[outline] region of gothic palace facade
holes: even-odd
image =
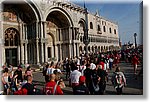
[[[22,2],[15,1],[13,2],[5,0],[1,4],[2,8],[1,9],[0,33],[1,31],[0,38],[0,50],[1,63],[6,63],[16,65],[19,63],[27,64],[26,63],[34,64],[46,62],[51,58],[55,58],[56,60],[60,59],[61,60],[67,57],[79,56],[80,54],[85,52],[85,45],[83,42],[84,29],[86,21],[85,20],[85,12],[84,8],[69,2],[60,0],[37,0],[39,1],[31,0],[22,0]],[[100,52],[112,50],[117,47],[118,49],[119,45],[118,25],[100,16],[98,12],[94,15],[88,11],[88,32],[89,42],[88,49],[89,53],[94,52],[100,51]]]

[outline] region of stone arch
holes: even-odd
[[[48,32],[47,35],[47,42],[48,40],[47,45],[47,58],[50,59],[54,58],[56,54],[55,51],[56,50],[55,47],[56,43],[55,45],[56,41],[55,43],[56,39],[56,37],[50,32]]]
[[[29,3],[27,4],[31,7],[35,14],[38,22],[39,21],[42,19],[42,15],[37,5],[35,5],[37,4],[32,1],[29,2],[27,1],[24,2]]]
[[[4,7],[3,12],[11,12],[13,13],[18,17],[24,22],[26,23],[30,23],[32,22],[41,20],[41,15],[39,11],[36,6],[35,6],[33,2],[26,1],[22,1],[19,3],[15,2],[4,1],[2,2],[3,6],[3,9]]]
[[[78,23],[78,24],[82,24],[83,28],[84,29],[85,29],[86,23],[84,19],[82,18],[81,17]]]
[[[79,29],[79,33],[84,33],[85,25],[85,20],[81,18],[78,23]]]
[[[71,40],[73,36],[71,35],[73,34],[72,31],[73,24],[72,20],[69,15],[64,9],[57,7],[53,7],[48,10],[51,10],[47,12],[46,19],[45,19],[47,23],[47,28],[45,29],[49,29],[46,31],[49,32],[53,34],[54,35],[55,43],[54,43],[55,45],[53,49],[54,49],[54,57],[56,57],[56,59],[63,59],[67,57],[69,58],[70,56],[70,59],[73,55],[73,52],[71,47],[73,47],[68,43],[70,43],[69,40]]]
[[[55,7],[54,6],[50,7],[46,12],[45,15],[46,15],[44,19],[44,21],[46,21],[50,13],[55,11],[59,12],[65,16],[69,22],[70,27],[73,27],[74,25],[70,15],[67,11],[59,7]]]
[[[48,42],[49,44],[49,40],[53,40],[51,41],[53,46],[54,45],[55,45],[56,38],[55,37],[51,32],[46,33],[50,36],[46,38],[48,38]],[[50,39],[50,37],[51,37],[51,38]]]
[[[36,36],[40,37],[40,35],[37,35],[37,33],[40,34],[38,28],[39,30],[38,23],[40,19],[41,21],[41,15],[39,10],[38,10],[37,6],[34,5],[34,3],[24,0],[19,3],[17,2],[10,2],[6,1],[2,2],[3,8],[4,8],[3,11],[4,22],[10,22],[10,25],[8,26],[4,26],[4,29],[6,29],[6,27],[12,27],[12,26],[18,30],[20,35],[19,38],[20,41],[22,41],[18,47],[17,49],[18,53],[18,55],[17,53],[18,59],[17,64],[23,63],[23,64],[27,63],[32,64],[39,63],[37,55],[40,53],[38,52],[37,51],[38,46],[37,48],[35,41],[36,43]],[[7,14],[11,14],[11,18],[9,19],[7,15]],[[7,53],[7,48],[6,51]],[[8,58],[4,59],[5,60]],[[13,21],[12,19],[13,17]],[[4,52],[5,54],[5,51]]]

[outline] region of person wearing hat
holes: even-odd
[[[85,80],[86,80],[85,76],[80,76],[79,79],[79,85],[75,86],[73,89],[73,94],[76,95],[89,95],[89,91],[87,87],[85,85]]]

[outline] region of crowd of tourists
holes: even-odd
[[[143,55],[142,51],[133,49],[128,50],[118,51],[114,51],[103,53],[98,52],[96,53],[90,53],[87,57],[85,54],[81,54],[80,57],[68,58],[66,58],[62,61],[59,60],[56,64],[52,61],[44,64],[42,73],[45,78],[45,83],[42,88],[40,93],[44,95],[62,95],[64,94],[63,90],[66,86],[64,82],[64,80],[69,82],[69,87],[72,87],[72,94],[77,95],[101,95],[105,94],[106,87],[106,83],[110,80],[108,77],[108,73],[114,71],[112,76],[111,79],[112,84],[116,90],[117,94],[122,94],[122,90],[125,85],[126,87],[126,80],[125,76],[123,72],[121,72],[119,64],[120,61],[124,61],[127,63],[131,63],[133,64],[134,72],[135,75],[139,75],[142,74],[142,68],[140,72],[140,73],[137,74],[137,66],[138,64],[142,64]],[[14,71],[13,66],[5,64],[3,66],[2,74],[3,94],[10,95],[36,95],[36,85],[33,84],[33,72],[30,65],[26,65],[26,66],[19,65],[17,69],[15,70]],[[25,69],[24,73],[23,69]]]

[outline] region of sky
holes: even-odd
[[[137,33],[137,44],[142,44],[142,37],[141,28],[142,22],[141,17],[142,17],[141,13],[141,9],[140,2],[141,4],[142,0],[124,0],[126,1],[120,0],[122,1],[118,0],[114,1],[110,0],[87,0],[69,0],[77,5],[84,6],[84,2],[89,11],[93,14],[95,14],[96,10],[98,10],[100,15],[101,16],[107,19],[112,21],[117,22],[117,23],[119,27],[119,35],[120,39],[122,42],[122,44],[130,42],[130,43],[134,43],[134,33]]]

